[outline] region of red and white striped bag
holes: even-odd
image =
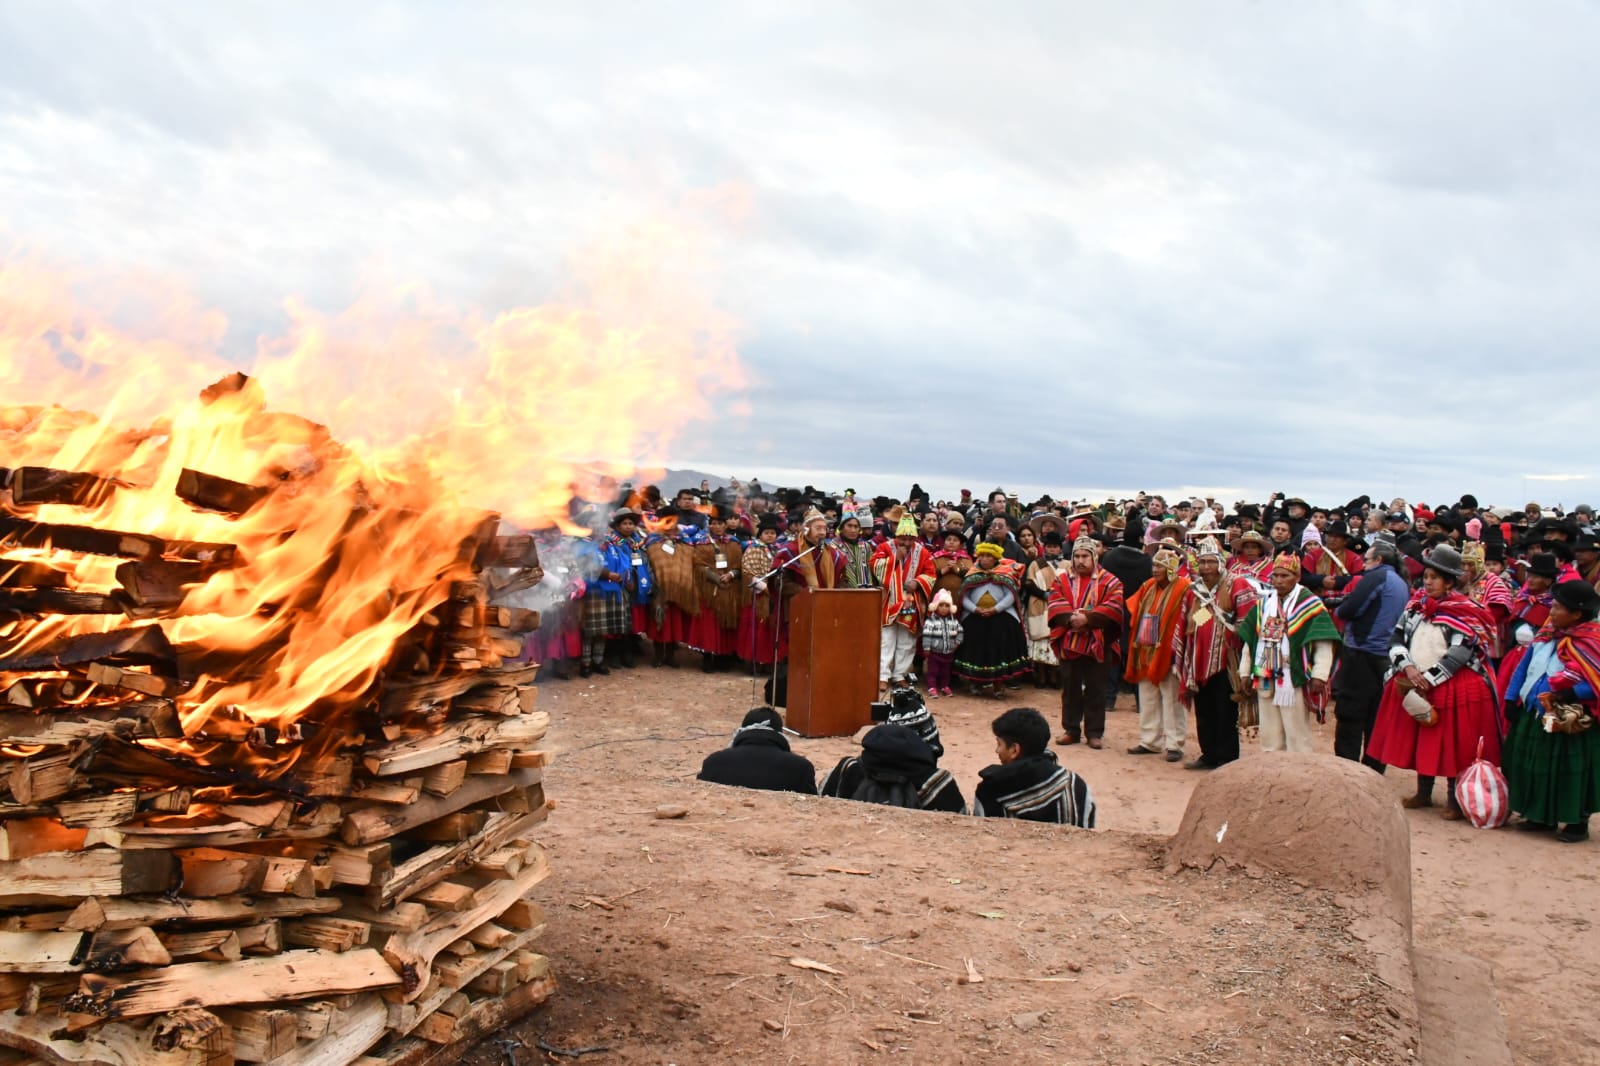
[[[1471,824],[1480,829],[1499,828],[1507,822],[1510,814],[1508,784],[1500,768],[1482,757],[1483,740],[1480,736],[1476,760],[1458,775],[1455,791],[1460,808]]]

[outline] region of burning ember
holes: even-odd
[[[152,334],[118,329],[77,309],[62,278],[0,266],[0,386],[34,405],[0,411],[0,1041],[46,1061],[128,1060],[218,1066],[237,1061],[351,1062],[369,1051],[396,1066],[452,1061],[466,1043],[549,996],[548,960],[532,951],[544,914],[530,894],[549,871],[534,833],[549,811],[541,783],[548,716],[536,710],[535,665],[515,661],[538,613],[497,603],[494,595],[537,582],[541,569],[528,528],[559,522],[590,457],[650,458],[711,393],[738,380],[722,330],[634,314],[619,324],[596,312],[538,308],[479,322],[428,312],[404,326],[376,329],[373,306],[331,319],[293,308],[290,340],[260,345],[252,377],[225,369],[201,341],[219,334],[214,316],[184,316]],[[268,407],[281,392],[304,416]],[[213,376],[196,396],[196,370]]]

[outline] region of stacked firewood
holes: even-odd
[[[287,720],[252,717],[249,707],[194,707],[195,680],[257,669],[247,654],[184,646],[162,628],[194,587],[245,554],[231,544],[176,541],[144,533],[36,521],[29,508],[42,502],[92,506],[118,483],[78,472],[23,468],[0,472],[0,634],[0,716],[0,1066],[15,1062],[136,1064],[418,1064],[454,1061],[464,1046],[545,1000],[554,988],[548,961],[534,949],[545,919],[532,894],[549,870],[536,834],[549,809],[541,784],[548,716],[536,709],[535,667],[511,661],[538,615],[492,604],[494,575],[538,575],[531,538],[499,536],[491,517],[462,542],[459,565],[442,578],[449,593],[385,653],[387,665],[358,697]],[[242,515],[268,490],[185,470],[178,493],[195,505]],[[97,559],[114,568],[118,588],[77,588],[78,561]]]

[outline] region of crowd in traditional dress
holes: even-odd
[[[880,682],[885,696],[917,687],[919,708],[957,691],[1006,701],[1027,684],[1060,690],[1058,746],[1099,749],[1119,689],[1134,691],[1140,738],[1127,752],[1211,770],[1238,758],[1243,733],[1266,751],[1311,751],[1314,722],[1335,718],[1335,753],[1381,771],[1392,765],[1418,774],[1407,808],[1434,807],[1437,778],[1446,778],[1441,815],[1461,818],[1454,779],[1478,758],[1503,766],[1518,826],[1573,843],[1587,839],[1589,815],[1600,806],[1600,731],[1592,727],[1600,688],[1600,547],[1593,510],[1482,507],[1471,494],[1439,508],[1363,496],[1331,508],[1279,493],[1262,503],[1145,495],[1102,501],[1022,500],[1002,490],[935,502],[915,484],[904,500],[735,483],[724,489],[686,488],[667,501],[652,487],[572,504],[571,525],[591,535],[541,531],[543,623],[526,650],[560,677],[639,666],[647,641],[653,667],[677,667],[680,648],[708,672],[781,663],[787,655],[786,600],[810,588],[881,589]],[[1036,710],[1015,707],[994,722],[998,756],[974,792],[973,812],[1093,825],[1093,799],[1047,748],[1051,730]],[[915,724],[890,720],[867,733],[861,754],[824,777],[822,794],[863,798],[886,779],[910,782],[895,801],[936,809],[968,809]],[[791,757],[776,711],[758,707],[740,728],[729,751],[754,745]],[[796,764],[789,766],[768,788],[797,785]]]

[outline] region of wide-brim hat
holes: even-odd
[[[1068,527],[1066,521],[1056,514],[1046,513],[1036,516],[1027,522],[1027,527],[1033,531],[1035,536],[1042,539],[1045,533],[1053,531],[1064,537]]]
[[[1554,599],[1563,606],[1579,613],[1592,616],[1600,607],[1600,593],[1588,582],[1581,580],[1568,580],[1556,584],[1552,592]]]
[[[1272,545],[1259,531],[1249,530],[1240,535],[1235,542],[1235,551],[1241,550],[1246,544],[1253,544],[1260,548],[1263,555],[1271,554]]]
[[[1349,539],[1351,535],[1349,526],[1345,522],[1339,521],[1330,521],[1324,526],[1321,535],[1325,542],[1328,537],[1335,536],[1340,536]]]
[[[642,517],[640,513],[629,508],[622,508],[613,512],[609,520],[610,527],[614,529],[623,521],[631,518],[636,524],[642,521]]]
[[[1559,564],[1555,554],[1540,552],[1530,556],[1527,563],[1527,571],[1530,576],[1539,576],[1553,581],[1559,576]]]
[[[1185,534],[1185,528],[1181,523],[1171,520],[1163,520],[1156,525],[1155,538],[1160,540],[1170,536],[1175,539],[1182,539]]]
[[[1298,506],[1308,513],[1311,511],[1311,507],[1303,498],[1297,497],[1290,497],[1283,501],[1283,507],[1285,511],[1291,506]]]
[[[1423,554],[1421,562],[1425,568],[1432,569],[1458,579],[1466,575],[1461,553],[1450,545],[1440,544]]]

